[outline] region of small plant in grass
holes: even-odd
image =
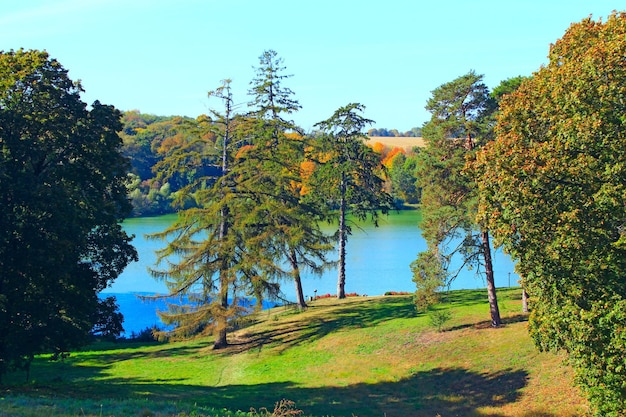
[[[447,310],[431,310],[428,314],[429,319],[430,323],[438,332],[442,332],[446,323],[453,317],[451,311],[446,309]]]
[[[296,408],[295,402],[285,399],[283,399],[278,402],[275,405],[274,411],[271,414],[267,408],[261,408],[257,413],[256,409],[252,408],[250,413],[254,416],[271,417],[284,417],[304,415],[303,411]]]

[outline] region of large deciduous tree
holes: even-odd
[[[605,23],[588,18],[574,25],[550,48],[549,63],[502,101],[497,128],[497,139],[478,155],[477,166],[481,173],[479,182],[482,212],[495,236],[515,259],[531,301],[530,332],[538,348],[565,351],[576,371],[577,378],[598,416],[619,416],[626,410],[626,245],[626,65],[626,13],[613,13]]]
[[[45,352],[63,353],[87,341],[90,331],[97,325],[96,332],[106,332],[107,321],[102,312],[116,313],[111,300],[98,301],[98,293],[109,285],[137,254],[119,223],[131,209],[126,193],[128,162],[120,153],[121,114],[112,107],[95,102],[89,111],[80,98],[81,86],[70,79],[65,69],[45,52],[20,50],[0,53],[0,205],[2,212],[0,219],[0,375],[15,367],[28,367],[35,354]],[[112,322],[119,322],[119,316],[112,316]]]
[[[373,121],[363,117],[364,106],[357,103],[351,103],[336,110],[330,118],[314,125],[320,130],[315,150],[319,163],[310,179],[311,196],[323,201],[337,212],[338,228],[337,233],[339,246],[338,265],[337,298],[345,298],[345,285],[346,243],[351,229],[347,217],[348,213],[363,221],[369,216],[376,225],[379,213],[386,214],[393,206],[391,196],[384,191],[384,169],[377,154],[365,142],[366,136],[362,130]]]
[[[501,325],[494,280],[489,233],[485,225],[476,221],[476,187],[474,177],[465,169],[466,161],[491,137],[492,131],[491,115],[495,108],[495,101],[490,97],[488,88],[482,81],[483,76],[470,72],[435,89],[425,108],[432,113],[431,120],[424,125],[423,130],[426,146],[418,155],[418,182],[422,190],[422,200],[423,220],[420,228],[427,243],[427,250],[419,256],[412,265],[419,300],[434,300],[432,292],[444,287],[457,276],[461,269],[451,270],[451,261],[454,256],[462,257],[461,267],[468,265],[483,268],[487,285],[492,327]]]

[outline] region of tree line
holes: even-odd
[[[427,146],[413,154],[365,146],[365,130],[372,122],[363,116],[364,105],[349,102],[315,125],[314,132],[303,132],[290,118],[301,107],[290,89],[282,60],[272,49],[261,54],[245,111],[235,105],[228,79],[208,94],[219,107],[196,119],[155,117],[148,121],[135,112],[127,112],[125,126],[120,111],[96,102],[89,109],[80,99],[81,86],[68,78],[66,69],[42,51],[0,53],[0,200],[5,213],[0,222],[0,376],[13,368],[27,369],[35,354],[48,351],[60,356],[88,340],[88,335],[116,327],[115,301],[98,302],[97,293],[111,283],[136,254],[118,222],[130,213],[129,195],[143,186],[173,203],[180,214],[172,227],[152,237],[164,242],[152,274],[167,285],[170,294],[190,301],[186,304],[173,304],[161,317],[175,329],[160,336],[179,337],[212,332],[216,349],[226,346],[231,322],[242,313],[236,299],[274,297],[284,282],[296,286],[299,308],[306,308],[299,281],[302,268],[318,272],[333,265],[326,254],[339,246],[337,297],[345,297],[345,244],[351,228],[346,213],[374,221],[394,207],[390,174],[396,169],[396,184],[411,183],[423,210],[422,231],[428,245],[413,264],[417,308],[425,310],[434,303],[457,273],[449,269],[451,256],[461,256],[465,263],[485,271],[492,326],[502,326],[490,263],[491,245],[501,246],[513,257],[530,304],[529,330],[538,349],[565,352],[596,416],[622,415],[626,407],[626,330],[625,230],[626,208],[625,122],[626,72],[626,14],[614,12],[605,22],[588,19],[572,25],[550,49],[549,63],[530,76],[508,79],[491,92],[473,70],[433,90],[426,106],[432,118],[420,129]],[[121,150],[124,145],[151,173],[129,165]],[[318,226],[325,221],[338,225],[334,235],[322,234]],[[153,133],[160,129],[175,133],[155,142]]]
[[[368,136],[373,137],[422,137],[422,131],[420,127],[415,127],[408,131],[401,132],[396,129],[376,128],[369,129],[367,132]]]
[[[154,216],[176,212],[178,208],[172,204],[177,192],[191,179],[188,175],[180,174],[164,180],[157,180],[156,165],[165,157],[172,147],[179,146],[192,131],[192,127],[203,123],[202,117],[197,119],[179,116],[159,116],[141,113],[137,110],[123,112],[122,118],[123,129],[120,133],[123,143],[121,153],[130,160],[131,168],[129,175],[129,196],[133,207],[130,217]],[[408,151],[402,148],[394,148],[375,142],[373,148],[388,171],[388,176],[384,178],[386,191],[393,196],[395,207],[399,209],[404,208],[406,204],[414,206],[419,203],[419,191],[415,185],[416,178],[415,159],[418,149]],[[375,129],[370,129],[367,136],[392,136]],[[412,129],[417,134],[411,135],[406,132],[398,136],[421,136],[421,130]],[[187,205],[192,205],[193,201],[187,201]]]

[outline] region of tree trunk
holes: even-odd
[[[223,348],[228,345],[227,340],[227,325],[228,325],[226,313],[228,308],[228,292],[222,290],[220,295],[221,299],[221,305],[222,309],[216,319],[217,332],[213,347],[215,350]],[[224,285],[224,279],[221,279],[221,285]]]
[[[526,288],[522,288],[522,309],[523,313],[527,313],[529,312],[528,303],[528,295],[525,289]]]
[[[347,237],[346,214],[346,204],[345,197],[346,187],[345,180],[342,176],[341,189],[341,198],[339,212],[339,245],[338,268],[337,299],[341,299],[345,298],[345,266],[346,244]]]
[[[228,266],[224,254],[221,254],[222,258],[219,278],[220,284],[219,290],[221,306],[222,308],[215,319],[217,330],[216,338],[214,342],[213,349],[220,349],[227,346],[227,317],[226,313],[228,308],[228,291],[229,287],[228,272]],[[228,232],[228,224],[227,220],[229,214],[228,207],[223,207],[220,213],[221,219],[219,234],[220,243],[224,240]],[[224,164],[223,171],[226,168]]]
[[[482,244],[482,249],[484,257],[486,278],[491,318],[491,323],[492,327],[498,327],[502,324],[498,306],[492,261],[489,238],[489,232],[485,230],[481,232]]]
[[[294,279],[296,294],[298,308],[302,310],[306,308],[307,306],[303,293],[301,278],[299,271],[299,267],[295,251],[290,249],[289,259],[291,264],[292,270],[292,275]]]

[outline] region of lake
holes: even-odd
[[[419,224],[421,218],[419,210],[406,210],[380,217],[379,228],[368,222],[359,222],[352,227],[352,233],[348,238],[346,258],[346,293],[356,293],[360,295],[381,295],[388,291],[407,292],[415,291],[410,264],[415,259],[418,252],[425,250],[426,244],[420,233]],[[156,217],[127,219],[123,224],[124,230],[136,236],[132,243],[137,249],[140,261],[130,264],[110,288],[103,293],[117,296],[121,311],[125,317],[124,327],[127,334],[160,323],[155,311],[165,307],[164,302],[146,302],[138,300],[135,294],[167,293],[165,283],[154,281],[147,269],[155,266],[156,258],[155,251],[163,247],[165,242],[147,239],[146,234],[163,231],[175,220],[176,214]],[[337,269],[335,268],[318,277],[303,271],[303,289],[307,299],[315,294],[336,294]],[[493,253],[496,287],[516,286],[518,278],[514,271],[514,264],[506,254],[499,250]],[[464,270],[452,284],[451,289],[476,289],[485,287],[484,279],[474,271]],[[295,301],[295,289],[292,282],[284,282],[281,288],[286,299]],[[332,228],[325,226],[330,234]]]

